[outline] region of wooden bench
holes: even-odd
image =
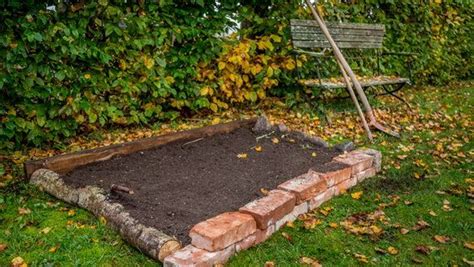
[[[381,86],[386,92],[382,94],[389,94],[407,104],[403,99],[395,94],[395,92],[401,90],[406,84],[410,84],[410,78],[383,75],[380,74],[380,56],[385,55],[411,56],[415,53],[399,52],[382,52],[382,48],[385,32],[385,26],[381,24],[343,23],[328,22],[327,27],[338,47],[342,49],[376,49],[377,61],[378,75],[360,80],[360,84],[364,89],[370,87]],[[298,82],[304,86],[313,87],[317,87],[325,89],[330,89],[345,88],[346,86],[343,79],[325,79],[321,78],[319,68],[321,64],[320,58],[326,56],[324,52],[331,48],[330,44],[315,21],[311,20],[301,20],[294,19],[290,20],[292,41],[295,52],[312,56],[317,57],[318,61],[317,79],[302,79]],[[411,61],[408,61],[409,77],[411,77]],[[316,49],[324,49],[323,52],[315,52]]]

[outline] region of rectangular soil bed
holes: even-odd
[[[226,261],[234,253],[262,242],[286,223],[317,207],[333,196],[341,193],[380,170],[381,152],[369,149],[340,153],[350,146],[338,146],[339,150],[330,147],[321,139],[290,131],[283,125],[273,126],[263,117],[251,120],[239,121],[145,139],[127,143],[27,162],[24,169],[32,182],[47,192],[65,201],[90,210],[97,216],[104,216],[112,227],[118,230],[126,240],[152,257],[164,262],[166,266],[209,266]]]
[[[277,131],[255,133],[249,128],[239,128],[227,134],[220,134],[192,141],[178,141],[153,149],[143,151],[80,167],[61,177],[67,183],[75,187],[83,187],[89,185],[97,186],[108,191],[112,184],[121,185],[133,190],[134,194],[114,192],[110,195],[110,199],[123,205],[131,215],[145,225],[157,228],[171,236],[175,236],[184,244],[189,244],[189,230],[196,224],[223,212],[236,210],[262,195],[262,191],[275,188],[280,184],[292,178],[306,173],[311,167],[323,172],[331,168],[341,168],[336,164],[328,164],[339,152],[301,140],[296,133],[282,133]]]

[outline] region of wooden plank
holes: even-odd
[[[333,22],[326,22],[327,27],[330,28],[334,28],[355,29],[369,29],[380,30],[384,30],[385,28],[384,24],[377,24],[359,23],[355,23]],[[319,27],[315,20],[301,20],[293,19],[291,20],[290,21],[290,25],[293,26],[308,26],[320,28]]]
[[[360,36],[373,36],[382,37],[385,35],[385,31],[379,31],[357,30],[349,30],[335,29],[331,29],[330,32],[332,36],[343,36],[347,35]],[[323,34],[320,30],[310,29],[312,30],[304,31],[291,31],[292,36],[296,36],[315,35],[319,35],[323,36]]]
[[[361,87],[367,87],[384,85],[388,85],[405,83],[409,83],[410,80],[406,78],[396,77],[396,78],[384,76],[379,77],[375,77],[372,79],[364,81],[360,81]],[[330,82],[322,80],[321,83],[316,79],[309,80],[300,80],[299,83],[306,86],[311,87],[318,87],[326,89],[334,89],[345,88],[346,84],[342,81],[338,82]]]
[[[350,35],[332,35],[333,39],[336,41],[350,41],[361,42],[365,41],[370,42],[382,42],[384,38],[383,36],[372,36]],[[327,40],[325,36],[321,34],[303,34],[295,33],[297,34],[293,34],[292,39],[296,41],[296,40],[301,41],[323,41]]]
[[[385,30],[356,29],[334,28],[328,28],[329,32],[333,35],[337,34],[341,34],[368,35],[383,35],[385,34]],[[322,32],[319,28],[313,27],[293,26],[290,28],[292,33],[317,33],[322,34]]]
[[[366,42],[346,41],[336,41],[337,44],[339,48],[365,48],[369,49],[381,48],[383,42]],[[296,48],[329,48],[331,47],[328,41],[302,41],[294,40],[292,45]]]
[[[185,131],[147,138],[121,144],[114,145],[72,153],[60,155],[44,159],[27,161],[24,165],[25,171],[25,176],[28,180],[32,173],[37,170],[43,168],[49,169],[60,174],[64,174],[80,166],[110,159],[115,156],[130,154],[136,152],[158,147],[176,141],[193,140],[199,138],[212,136],[216,134],[228,133],[239,128],[246,127],[251,127],[256,123],[256,118],[246,120],[242,120],[221,124]]]

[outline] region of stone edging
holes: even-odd
[[[164,259],[164,266],[168,267],[187,266],[211,266],[224,263],[233,255],[238,252],[249,248],[266,240],[275,232],[287,223],[296,220],[298,216],[311,211],[333,197],[343,193],[363,180],[376,174],[381,168],[381,153],[373,149],[359,149],[334,157],[333,162],[346,164],[347,166],[331,171],[323,173],[310,169],[307,173],[289,180],[279,185],[277,189],[271,190],[268,195],[253,201],[240,208],[238,212],[228,212],[221,214],[195,225],[190,232],[191,244],[175,252]]]
[[[68,203],[77,205],[90,211],[98,217],[104,217],[109,225],[118,230],[124,239],[154,259],[161,261],[167,256],[181,248],[180,242],[175,238],[167,235],[158,229],[151,227],[147,227],[141,224],[128,213],[121,204],[109,202],[105,193],[101,188],[90,186],[76,189],[65,184],[65,183],[56,172],[46,169],[38,169],[32,174],[30,182],[36,185],[42,190]]]

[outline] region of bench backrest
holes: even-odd
[[[339,48],[355,48],[368,49],[381,48],[385,32],[385,26],[381,24],[346,23],[326,22],[328,29]],[[290,20],[292,40],[294,48],[329,48],[331,47],[329,43],[319,27],[316,21],[310,20],[299,20],[294,19]]]

